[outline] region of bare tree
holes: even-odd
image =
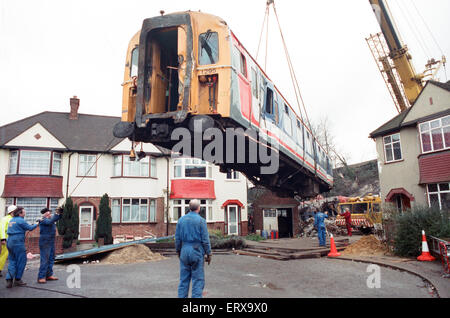
[[[338,146],[335,140],[335,135],[333,131],[331,122],[327,115],[323,115],[316,123],[311,123],[311,129],[314,135],[319,142],[330,157],[336,168],[338,162],[340,162],[343,166],[348,167],[347,160],[348,155],[338,148]]]

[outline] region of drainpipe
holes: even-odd
[[[69,155],[68,164],[67,180],[66,187],[66,196],[65,200],[67,200],[68,196],[69,187],[70,171],[70,167],[71,157],[74,153],[73,152]]]
[[[167,166],[166,186],[166,236],[169,236],[169,158],[170,157],[166,156]]]

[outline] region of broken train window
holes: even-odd
[[[207,32],[199,35],[199,64],[202,65],[215,64],[218,60],[219,52],[218,33],[208,30]]]

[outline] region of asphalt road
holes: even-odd
[[[367,281],[374,282],[374,271],[368,272],[368,264],[324,258],[284,261],[279,261],[257,257],[228,254],[226,255],[214,255],[211,265],[206,267],[206,277],[205,298],[303,298],[356,297],[373,298],[377,297],[392,298],[432,298],[426,285],[419,277],[404,272],[380,267],[380,288],[368,288]],[[165,260],[121,265],[85,264],[79,263],[74,266],[67,264],[58,264],[54,266],[55,274],[60,280],[41,285],[36,282],[38,267],[38,261],[30,262],[22,280],[28,283],[27,287],[16,287],[6,290],[3,276],[0,287],[0,298],[37,298],[46,297],[63,298],[80,297],[97,298],[101,297],[112,298],[118,297],[129,298],[176,298],[179,273],[178,257],[171,257]]]

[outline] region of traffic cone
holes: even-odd
[[[331,257],[337,257],[341,255],[341,253],[338,253],[336,247],[334,240],[333,234],[330,234],[330,244],[331,248],[330,253],[326,256]]]
[[[422,261],[434,261],[435,259],[435,257],[434,257],[430,254],[426,238],[425,233],[422,229],[422,253],[418,258],[417,256],[417,260]]]

